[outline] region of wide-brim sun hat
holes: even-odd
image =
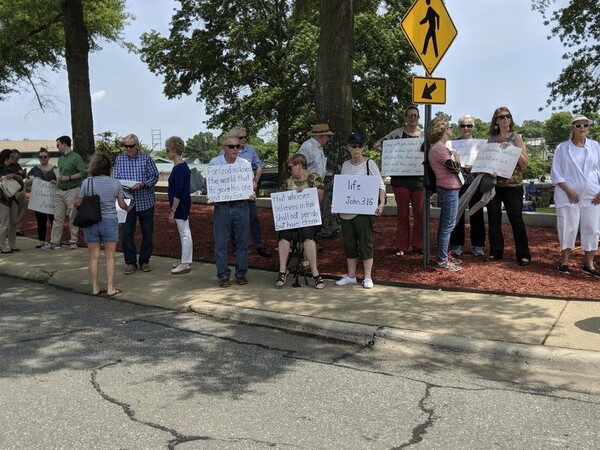
[[[571,125],[575,124],[575,122],[584,121],[585,121],[589,124],[592,124],[593,122],[593,121],[582,114],[575,114],[572,119],[571,121]]]
[[[329,129],[329,125],[324,123],[319,123],[321,124],[317,124],[313,125],[311,131],[307,133],[309,136],[326,135],[334,135],[334,133]]]

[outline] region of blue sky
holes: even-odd
[[[561,57],[564,49],[556,38],[548,40],[549,28],[543,25],[541,15],[531,10],[530,0],[445,0],[446,7],[458,31],[458,35],[432,76],[447,79],[446,105],[433,105],[433,113],[441,110],[451,115],[455,122],[460,115],[468,113],[488,122],[496,106],[504,105],[510,108],[517,123],[530,119],[546,120],[552,113],[547,110],[538,113],[538,108],[545,105],[548,94],[547,83],[557,77],[565,63]],[[95,133],[111,130],[120,134],[136,133],[147,146],[152,144],[152,130],[160,130],[163,145],[167,137],[176,134],[186,139],[199,132],[207,130],[203,105],[196,102],[194,95],[175,100],[167,100],[162,93],[162,79],[151,74],[138,57],[115,44],[106,44],[101,52],[91,55],[90,65]],[[70,134],[70,118],[66,72],[44,74],[49,81],[46,93],[53,96],[58,111],[42,113],[38,110],[32,94],[16,95],[4,102],[0,102],[0,139],[53,139],[62,134]],[[128,0],[127,8],[137,19],[125,28],[125,39],[137,43],[141,34],[151,29],[167,32],[171,16],[179,2],[172,0]],[[424,68],[417,65],[413,70],[417,76],[425,76]],[[560,5],[567,0],[559,0]]]

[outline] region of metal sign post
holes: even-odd
[[[430,263],[430,232],[429,228],[431,199],[431,191],[427,188],[425,192],[424,206],[423,235],[423,263],[426,268]],[[425,130],[428,129],[431,119],[432,108],[429,104],[425,106]],[[424,144],[424,162],[427,157],[430,145],[425,137]]]

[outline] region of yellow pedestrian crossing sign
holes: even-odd
[[[437,66],[457,35],[457,31],[442,0],[415,0],[401,22],[401,27],[403,31],[425,69],[428,75],[432,75]]]
[[[412,100],[414,104],[446,104],[446,79],[442,78],[422,77],[413,77],[413,85]]]

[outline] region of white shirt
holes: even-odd
[[[304,142],[298,150],[298,154],[301,154],[305,156],[307,161],[307,169],[309,173],[317,173],[324,181],[326,173],[326,166],[327,160],[322,147],[313,137]]]
[[[586,139],[584,148],[575,146],[570,139],[560,144],[556,149],[552,164],[551,175],[552,182],[555,186],[554,198],[555,206],[558,207],[567,206],[577,208],[589,207],[592,206],[592,200],[600,191],[600,144],[596,141],[590,139]],[[566,193],[558,184],[564,181],[579,197],[579,202],[576,204],[571,204]],[[577,162],[582,159],[582,154],[585,154],[583,166]]]

